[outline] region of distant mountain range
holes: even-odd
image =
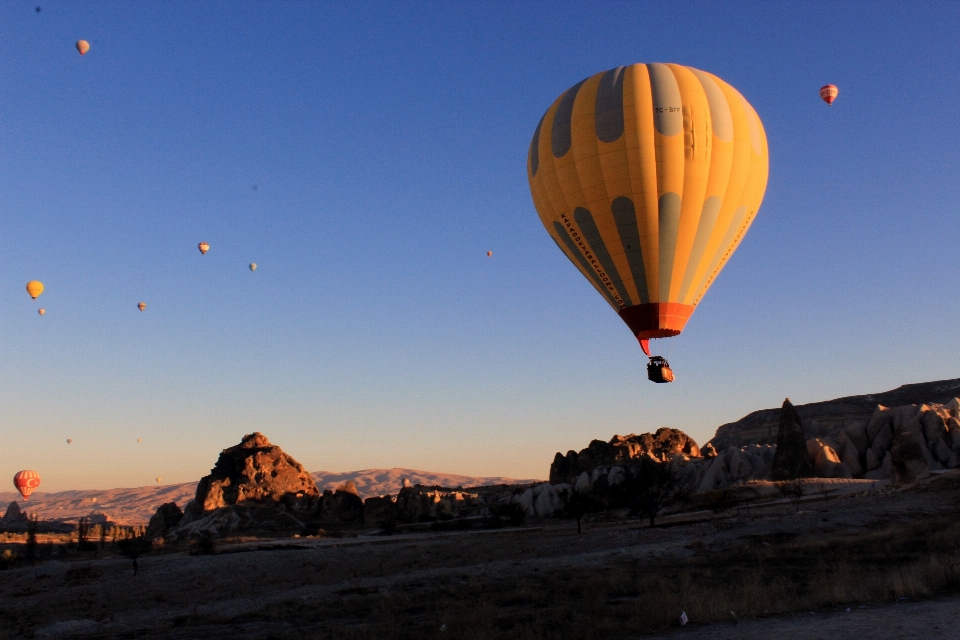
[[[197,482],[180,484],[99,490],[80,490],[51,493],[36,491],[27,502],[17,492],[0,492],[0,518],[10,502],[17,501],[24,510],[43,519],[75,519],[99,511],[108,515],[111,521],[126,524],[145,524],[161,504],[175,501],[181,508],[196,495]],[[404,477],[414,484],[437,485],[450,488],[484,486],[499,484],[525,484],[539,482],[535,479],[516,479],[500,477],[478,477],[430,472],[402,468],[372,469],[341,473],[323,471],[311,473],[321,491],[334,488],[350,480],[354,481],[362,498],[379,495],[396,494],[402,486]]]

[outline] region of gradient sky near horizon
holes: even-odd
[[[757,409],[885,390],[907,383],[958,377],[960,283],[960,5],[955,3],[331,2],[78,3],[37,1],[0,4],[0,479],[28,467],[42,474],[44,491],[196,481],[243,434],[259,429],[310,469],[338,471],[395,466],[474,475],[545,477],[554,454],[614,435],[675,426],[704,443],[719,425]],[[583,78],[620,64],[672,61],[708,70],[735,86],[761,115],[770,145],[770,177],[763,205],[751,230],[667,354],[678,378],[671,386],[646,382],[645,360],[629,330],[548,238],[532,205],[525,170],[528,145],[539,118],[557,96]],[[821,103],[817,89],[829,82],[841,87],[834,107]],[[23,289],[31,278],[47,285],[36,302]],[[92,44],[86,57],[73,48],[80,37]]]

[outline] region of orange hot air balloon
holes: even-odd
[[[29,500],[29,496],[40,484],[41,480],[40,476],[37,472],[30,470],[23,470],[15,474],[13,481],[15,487],[21,494],[25,500]]]
[[[832,106],[832,104],[838,95],[839,91],[838,87],[832,84],[827,84],[820,89],[819,94],[822,100],[828,104],[828,106]]]
[[[44,308],[40,308],[38,311],[39,315],[41,316],[45,315],[45,310]]]
[[[200,242],[198,246],[199,250],[200,250],[201,254],[205,254],[209,249],[209,244],[205,242]]]
[[[89,51],[90,47],[89,43],[85,40],[77,40],[76,47],[80,55],[84,55]]]
[[[527,160],[528,179],[534,204],[543,226],[562,252],[618,314],[649,356],[649,340],[678,336],[702,298],[746,234],[761,204],[768,177],[768,148],[763,126],[754,109],[738,91],[715,75],[678,64],[649,63],[614,68],[582,80],[558,97],[536,125]],[[648,365],[648,378],[655,382],[669,382],[673,375],[663,357],[653,356]]]
[[[146,308],[147,307],[146,303],[141,301],[142,302],[139,302],[137,306],[140,311],[143,312]]]
[[[73,439],[69,438],[66,440],[67,444],[72,444],[72,440]]]
[[[493,253],[492,251],[487,251],[486,255],[488,256],[486,257],[492,257]]]
[[[38,281],[31,281],[26,284],[26,290],[30,296],[34,299],[41,295],[44,290],[44,286],[42,282]]]

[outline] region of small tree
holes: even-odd
[[[670,463],[656,463],[651,461],[640,469],[636,479],[636,492],[631,505],[633,511],[639,515],[644,515],[648,518],[650,527],[654,527],[658,514],[666,507],[685,499],[690,493],[689,487],[680,472],[680,467]]]
[[[148,553],[152,550],[152,541],[141,531],[131,531],[130,536],[118,541],[117,545],[122,555],[131,559],[135,577],[138,573],[138,558],[142,555]]]
[[[32,513],[29,517],[27,529],[26,550],[26,557],[30,564],[33,564],[37,556],[37,542],[38,520],[37,516]]]
[[[803,482],[801,478],[795,478],[780,483],[780,492],[790,500],[795,506],[799,513],[801,501],[803,496]]]
[[[77,532],[78,546],[78,551],[83,551],[87,548],[89,533],[89,524],[86,518],[81,517],[78,522]]]
[[[567,515],[576,519],[578,534],[582,534],[581,522],[584,516],[595,509],[596,505],[592,497],[584,493],[579,492],[574,489],[572,489],[567,500],[565,508]]]

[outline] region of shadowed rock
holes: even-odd
[[[147,529],[146,533],[148,537],[153,538],[163,536],[178,525],[184,516],[183,512],[174,501],[160,506],[150,520]]]
[[[862,454],[865,450],[863,427],[869,423],[878,404],[887,407],[895,407],[912,404],[935,403],[946,404],[960,394],[960,379],[946,380],[904,385],[887,392],[845,397],[797,406],[797,411],[803,423],[807,437],[831,438],[836,439],[840,431],[846,429]],[[718,451],[734,446],[743,446],[756,443],[769,444],[776,442],[779,413],[778,409],[766,409],[753,412],[735,422],[720,426],[711,441]],[[871,443],[874,434],[869,434]],[[878,456],[882,460],[883,454]]]
[[[898,484],[910,484],[930,476],[930,470],[924,455],[923,447],[917,439],[914,433],[907,430],[900,430],[895,437],[890,450],[890,455],[896,474],[896,480]]]
[[[26,523],[28,520],[26,513],[21,510],[18,503],[15,501],[10,503],[2,519],[3,524]]]
[[[780,418],[777,436],[777,446],[772,465],[772,479],[776,481],[789,480],[814,476],[814,471],[807,449],[806,440],[799,416],[789,399],[785,399],[780,412]]]

